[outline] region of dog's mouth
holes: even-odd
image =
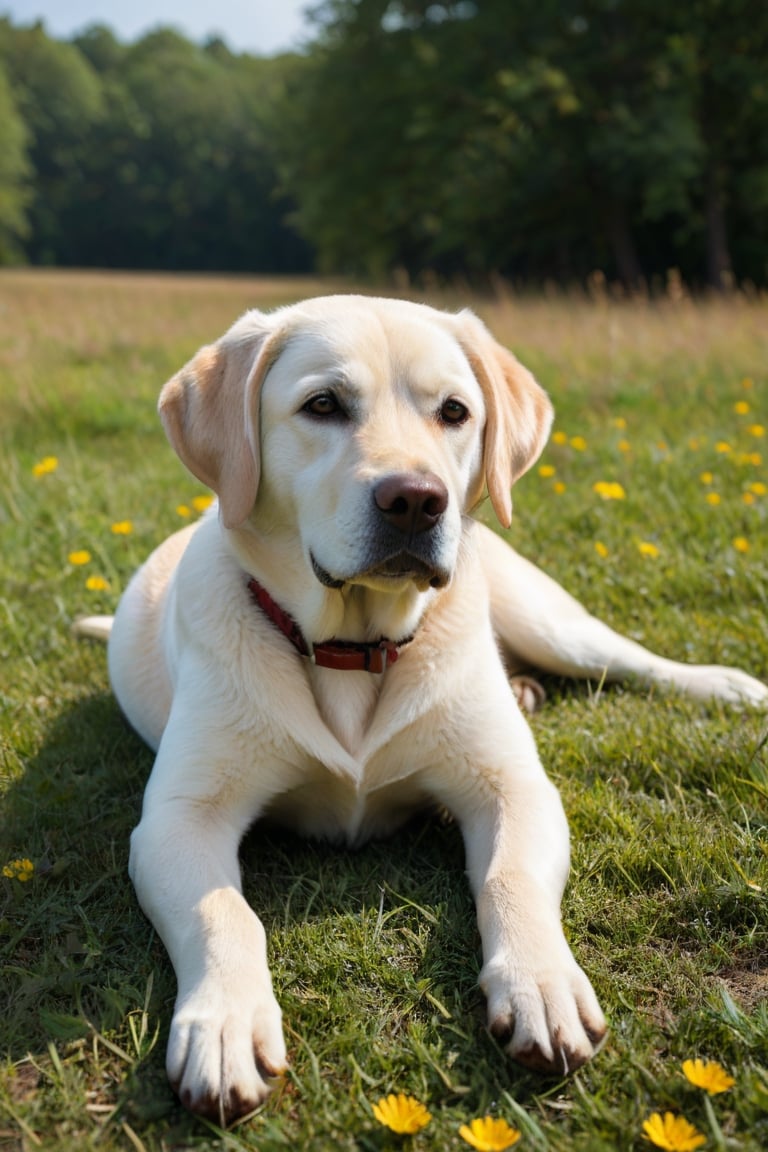
[[[318,563],[314,555],[310,551],[310,558],[312,567],[314,574],[321,584],[328,588],[338,589],[344,586],[345,580],[333,577],[329,572]]]
[[[396,585],[411,582],[422,592],[430,588],[439,589],[445,587],[450,581],[450,572],[443,568],[430,564],[408,552],[402,551],[360,572],[345,578],[336,577],[319,564],[315,556],[310,553],[311,562],[314,574],[321,584],[329,588],[337,589],[348,583],[373,584],[379,586]]]
[[[384,579],[398,582],[411,581],[421,590],[444,587],[449,581],[449,573],[407,552],[402,552],[373,567],[361,575],[376,580]]]

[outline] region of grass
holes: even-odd
[[[151,547],[183,521],[176,508],[203,494],[168,449],[153,410],[159,386],[201,343],[217,337],[246,305],[272,306],[325,288],[310,282],[5,272],[0,275],[0,737],[2,785],[0,864],[27,857],[35,864],[31,880],[0,877],[1,988],[0,1149],[318,1149],[383,1151],[400,1146],[372,1117],[371,1103],[389,1092],[407,1091],[427,1103],[434,1119],[411,1143],[414,1149],[459,1149],[458,1125],[486,1113],[503,1116],[524,1133],[519,1148],[592,1151],[648,1148],[641,1125],[652,1111],[682,1113],[707,1136],[707,1148],[756,1150],[768,1147],[768,736],[765,717],[629,689],[548,681],[548,706],[532,721],[545,762],[562,792],[573,832],[573,872],[563,908],[568,934],[610,1017],[611,1039],[595,1061],[569,1081],[544,1081],[509,1064],[485,1030],[477,936],[456,828],[419,820],[391,840],[350,854],[257,827],[242,851],[246,890],[267,926],[277,993],[285,1012],[291,1071],[283,1087],[251,1121],[226,1134],[185,1114],[167,1086],[162,1063],[175,986],[163,948],[138,909],[126,872],[127,846],[153,757],[125,725],[109,692],[103,649],[72,639],[69,626],[80,613],[111,610],[129,576]],[[512,541],[609,622],[668,655],[734,664],[768,678],[768,437],[768,304],[763,300],[620,302],[605,296],[527,300],[499,295],[473,305],[546,384],[558,408],[557,440],[516,490]],[[737,1080],[732,1090],[710,1099],[684,1079],[680,1062],[695,1055],[719,1060]],[[592,486],[599,481],[622,485],[624,499],[603,500]],[[56,470],[36,477],[33,466],[49,455],[59,459]],[[92,554],[84,567],[67,561],[80,548]],[[87,577],[100,575],[109,588],[89,591]],[[128,519],[132,531],[115,535],[110,526]]]

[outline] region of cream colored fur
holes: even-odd
[[[117,697],[131,724],[158,753],[131,844],[130,870],[140,902],[167,946],[179,983],[166,1063],[171,1082],[187,1107],[228,1123],[259,1104],[287,1063],[279,1007],[273,994],[262,924],[242,896],[237,845],[248,826],[267,813],[307,833],[353,843],[387,832],[421,805],[445,805],[461,826],[481,934],[489,1026],[517,1061],[562,1074],[586,1062],[604,1037],[601,1007],[561,932],[560,902],[568,871],[568,830],[559,797],[544,771],[500,656],[497,637],[513,670],[540,668],[574,676],[632,676],[735,702],[765,704],[768,689],[738,670],[691,667],[661,659],[611,631],[469,514],[486,486],[498,517],[509,523],[511,482],[533,462],[548,436],[551,406],[534,380],[469,312],[453,316],[414,304],[357,297],[327,297],[266,314],[249,312],[216,344],[204,349],[163,388],[159,407],[171,443],[189,469],[219,494],[218,510],[166,541],[135,575],[114,617],[82,622],[81,631],[109,639],[109,669]],[[254,575],[313,641],[415,638],[383,675],[322,669],[303,658],[255,605],[245,585]],[[379,507],[382,479],[402,479],[407,504],[416,477],[447,496],[433,523],[405,530]]]

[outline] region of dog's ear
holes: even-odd
[[[486,425],[483,450],[486,485],[497,518],[504,527],[509,527],[512,516],[511,486],[537,459],[547,440],[553,417],[553,409],[548,397],[529,371],[521,365],[511,353],[494,339],[480,320],[470,311],[459,312],[460,342],[483,392],[486,408]]]
[[[218,496],[221,519],[227,528],[236,527],[246,519],[255,502],[260,474],[259,417],[259,396],[264,377],[276,359],[282,345],[282,333],[272,331],[267,317],[255,311],[246,313],[220,341],[202,348],[191,361],[165,384],[160,394],[158,410],[169,441],[186,467]]]

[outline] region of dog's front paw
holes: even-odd
[[[286,1055],[281,1022],[281,1012],[270,987],[244,986],[224,988],[216,981],[208,980],[178,1001],[172,1023],[167,1056],[168,1078],[184,1106],[192,1112],[208,1117],[224,1127],[250,1112],[262,1103],[286,1068]]]
[[[489,1029],[513,1059],[529,1068],[549,1074],[565,1075],[576,1070],[595,1054],[606,1036],[606,1023],[589,980],[568,952],[565,958],[537,971],[503,961],[488,963],[481,973],[480,984],[487,997]]]

